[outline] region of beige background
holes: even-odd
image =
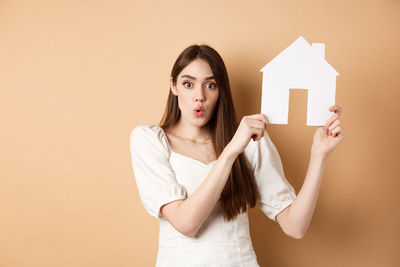
[[[0,149],[0,266],[154,266],[157,251],[158,221],[147,214],[141,204],[130,163],[129,136],[131,129],[142,123],[159,123],[166,102],[169,74],[175,59],[186,46],[195,43],[205,43],[214,47],[224,58],[230,76],[236,109],[239,116],[260,112],[262,73],[258,70],[302,34],[308,42],[324,42],[326,46],[326,59],[338,71],[336,103],[344,108],[342,119],[348,138],[332,155],[327,166],[312,223],[304,239],[296,240],[288,237],[257,208],[249,212],[253,244],[261,266],[400,266],[400,239],[399,188],[399,131],[398,106],[400,83],[400,0],[366,1],[65,1],[4,1],[0,2]],[[313,134],[316,128],[306,126],[306,90],[295,90],[290,97],[289,125],[271,125],[268,130],[281,155],[286,175],[298,192],[304,180]]]

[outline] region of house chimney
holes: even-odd
[[[317,55],[323,59],[325,59],[325,44],[323,43],[312,43],[312,47],[314,51]]]

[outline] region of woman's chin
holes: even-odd
[[[192,122],[192,124],[198,127],[202,127],[206,125],[207,124],[209,120],[208,120],[205,118],[195,118]]]

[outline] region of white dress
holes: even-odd
[[[161,206],[172,201],[189,197],[207,176],[216,161],[206,164],[173,151],[163,130],[159,125],[143,124],[132,130],[130,138],[130,147],[133,171],[142,203],[147,212],[152,216],[159,219],[160,228],[159,235],[159,245],[156,266],[161,267],[171,266],[175,267],[204,266],[250,267],[259,266],[252,244],[249,229],[248,212],[242,213],[235,220],[227,222],[223,219],[219,201],[194,238],[187,237],[176,230],[160,212]],[[256,141],[251,140],[244,152],[250,163],[255,175],[261,198],[257,205],[270,219],[276,221],[276,216],[293,202],[296,196],[295,190],[285,178],[279,155],[266,131],[263,139]]]

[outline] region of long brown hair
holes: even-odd
[[[234,135],[238,126],[235,113],[227,71],[224,63],[220,55],[214,49],[207,45],[191,45],[184,50],[178,57],[172,69],[171,74],[173,84],[176,84],[178,74],[188,65],[197,58],[205,59],[209,64],[219,88],[219,97],[213,114],[206,126],[212,134],[213,144],[217,157],[219,157],[226,145],[230,142]],[[219,199],[225,220],[233,220],[242,212],[247,211],[247,204],[253,208],[259,198],[259,192],[254,175],[246,158],[243,152],[234,161],[231,172]],[[159,124],[163,129],[167,129],[178,122],[181,114],[178,104],[178,98],[170,90],[164,114]]]

